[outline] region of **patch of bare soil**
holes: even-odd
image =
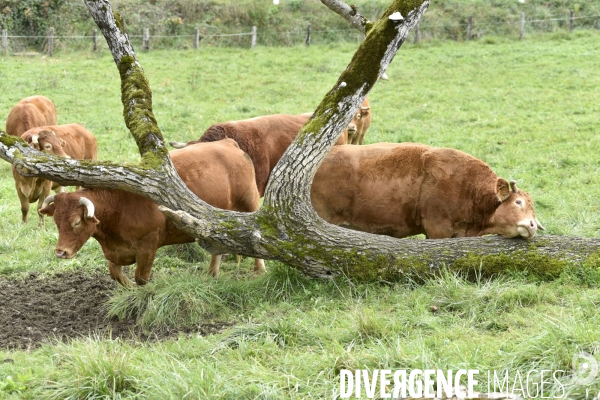
[[[93,335],[131,340],[161,340],[176,336],[181,333],[199,333],[203,335],[218,333],[229,324],[208,324],[193,331],[187,330],[175,330],[147,333],[137,326],[135,320],[120,320],[107,318],[105,304],[116,284],[107,274],[95,274],[75,272],[57,274],[51,278],[39,278],[34,274],[21,281],[8,281],[0,280],[0,349],[30,349],[35,348],[56,338],[63,340],[77,337]]]

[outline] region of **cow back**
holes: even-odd
[[[213,142],[202,142],[187,146],[181,149],[171,151],[170,155],[177,172],[192,192],[207,203],[217,208],[246,212],[256,211],[259,206],[260,197],[256,186],[254,169],[252,161],[233,139],[225,139]]]
[[[6,124],[6,131],[7,135],[20,136],[33,127],[48,125],[57,125],[56,109],[51,100],[44,96],[37,95],[22,99],[11,109],[7,117]]]
[[[271,172],[302,127],[312,115],[312,112],[298,115],[278,114],[257,117],[245,120],[232,121],[216,124],[208,128],[198,142],[211,142],[226,138],[230,138],[237,142],[240,148],[250,156],[254,165],[257,187],[262,197]]]

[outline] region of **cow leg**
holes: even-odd
[[[262,274],[266,272],[265,264],[263,259],[255,258],[254,267],[254,272],[256,272],[258,274]]]
[[[39,221],[38,226],[41,228],[45,228],[44,217],[40,212],[41,209],[44,201],[50,194],[52,185],[53,184],[49,181],[43,183],[42,189],[38,202],[37,210],[39,218]]]
[[[358,142],[359,145],[363,145],[364,142],[365,132],[361,132]]]
[[[30,205],[28,198],[22,193],[17,184],[17,191],[21,206],[22,218],[22,222],[26,224],[28,220],[27,216],[29,211]]]
[[[222,255],[215,255],[211,254],[211,260],[209,268],[209,271],[208,271],[211,276],[215,277],[218,275],[220,263],[221,261]]]
[[[148,282],[156,252],[156,250],[147,253],[137,254],[136,257],[137,263],[137,267],[135,273],[135,280],[138,286],[144,285]]]
[[[125,287],[129,287],[134,286],[133,282],[130,281],[123,272],[122,270],[122,266],[121,266],[109,261],[108,265],[111,278],[115,280]]]

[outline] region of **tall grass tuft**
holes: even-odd
[[[78,341],[74,341],[69,345],[57,342],[53,357],[53,363],[60,367],[49,377],[49,381],[46,386],[48,390],[44,397],[48,399],[115,399],[133,397],[140,392],[141,383],[138,377],[139,369],[134,360],[136,356],[136,350],[116,340],[105,339],[101,341],[97,338],[91,338]]]

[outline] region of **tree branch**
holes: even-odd
[[[370,21],[357,12],[357,6],[349,6],[343,2],[338,0],[321,0],[322,3],[330,9],[345,19],[355,28],[365,35],[366,35],[367,31],[367,27],[370,23]]]

